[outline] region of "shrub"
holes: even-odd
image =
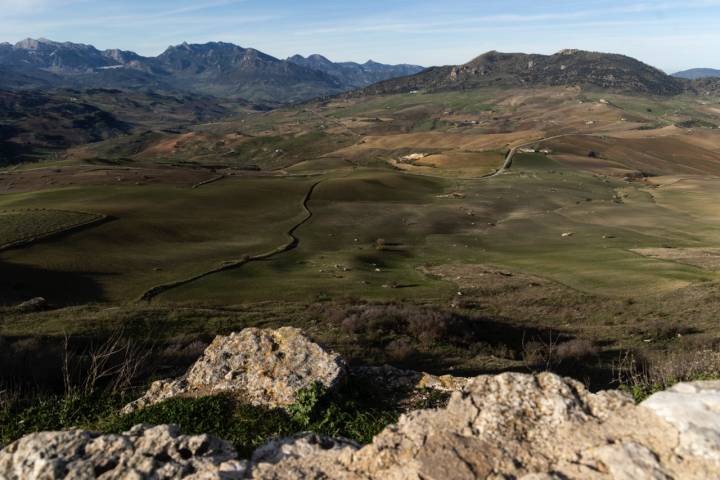
[[[559,362],[580,360],[595,357],[599,354],[599,350],[591,341],[584,339],[573,339],[558,345],[556,349],[556,355]]]
[[[407,360],[417,353],[415,349],[407,338],[399,338],[390,342],[385,348],[385,352],[388,358],[397,362],[403,362]]]
[[[562,342],[562,337],[551,332],[545,336],[541,336],[534,340],[527,342],[523,342],[522,358],[526,366],[531,369],[540,368],[546,370],[551,370],[565,366],[575,367],[579,361],[587,360],[599,355],[599,350],[591,341],[584,339],[573,339]]]
[[[625,352],[613,366],[615,381],[621,389],[629,392],[638,403],[656,392],[664,390],[680,382],[716,379],[720,378],[720,352],[709,348],[696,349],[667,352]]]
[[[316,383],[304,388],[298,392],[296,402],[288,409],[289,413],[295,422],[306,427],[310,425],[312,417],[322,397],[326,395],[327,389],[322,383]]]
[[[371,341],[381,340],[389,336],[405,336],[413,339],[426,346],[442,343],[446,343],[465,346],[479,339],[479,332],[472,319],[460,315],[456,313],[439,309],[399,303],[389,303],[387,304],[363,304],[353,306],[347,309],[341,324],[342,329],[347,333],[356,335],[361,334]]]

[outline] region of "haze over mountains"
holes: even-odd
[[[201,45],[185,43],[170,47],[158,57],[143,57],[133,52],[116,49],[101,51],[90,45],[56,42],[45,39],[26,39],[14,45],[7,43],[0,44],[0,88],[94,87],[151,88],[188,91],[226,97],[235,97],[261,103],[280,103],[298,101],[320,96],[335,94],[397,76],[418,73],[423,67],[407,65],[394,66],[370,62],[362,65],[348,62],[336,64],[318,55],[307,57],[296,56],[286,60],[281,60],[254,49],[221,42],[213,42]]]
[[[675,73],[673,76],[692,80],[706,78],[720,77],[720,70],[716,69],[708,68],[695,68]]]

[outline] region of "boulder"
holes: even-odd
[[[703,457],[716,462],[720,465],[720,381],[708,381],[706,382],[680,383],[665,391],[654,394],[642,403],[642,407],[649,409],[675,427],[679,433],[679,443],[676,454],[684,456],[690,455]]]
[[[225,336],[217,336],[203,354],[180,379],[155,381],[146,394],[123,409],[124,414],[173,397],[194,397],[224,393],[233,394],[254,405],[275,408],[287,407],[295,402],[297,393],[304,388],[319,382],[328,388],[334,388],[346,374],[346,365],[338,354],[327,352],[304,336],[298,328],[283,327],[278,330],[250,328]]]
[[[305,442],[302,438],[276,442],[265,447],[264,457],[281,459],[275,463],[251,464],[248,476],[255,479],[311,478],[415,480],[488,478],[493,479],[517,478],[527,480],[582,479],[652,480],[720,478],[720,466],[701,448],[679,457],[677,449],[683,445],[678,428],[671,422],[655,414],[652,408],[636,406],[630,397],[616,391],[590,393],[578,382],[548,373],[536,375],[507,373],[501,375],[476,377],[460,392],[455,392],[445,409],[416,411],[402,416],[398,424],[387,428],[375,438],[372,444],[360,449],[350,447],[325,449],[293,448],[293,442]],[[713,394],[713,400],[702,414],[711,414],[720,394]],[[711,426],[712,432],[702,432],[699,427],[694,434],[713,438],[718,430]],[[710,426],[720,417],[720,410],[715,409]],[[703,385],[702,390],[709,396],[712,389]],[[296,452],[289,459],[283,451]]]
[[[21,303],[15,306],[13,310],[19,313],[31,313],[41,311],[47,308],[47,300],[42,297],[36,297]]]
[[[179,434],[176,427],[168,425],[152,427],[140,425],[120,435],[106,435],[80,430],[34,433],[11,444],[0,452],[0,478],[4,480],[105,479],[130,479],[151,478],[159,480],[187,478],[208,480],[213,479],[242,479],[246,472],[247,462],[238,461],[233,447],[226,442],[208,435],[184,436]]]

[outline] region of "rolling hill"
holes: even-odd
[[[154,92],[124,91],[112,89],[57,89],[47,92],[20,90],[8,91],[0,90],[0,166],[44,158],[49,154],[62,151],[70,147],[109,139],[128,134],[158,130],[179,131],[189,125],[225,118],[246,108],[244,104],[236,102],[225,105],[213,97],[194,94],[190,95],[171,95]]]
[[[693,80],[716,77],[720,77],[720,70],[716,69],[706,68],[696,68],[678,72],[673,74],[674,77],[688,79]]]

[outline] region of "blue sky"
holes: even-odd
[[[552,53],[567,47],[628,54],[668,71],[697,67],[720,67],[720,0],[609,0],[589,1],[567,0],[175,0],[0,0],[0,41],[14,42],[30,36],[93,44],[99,48],[123,48],[147,55],[158,55],[169,45],[184,42],[196,43],[218,40],[256,48],[281,58],[294,54],[322,53],[333,60],[364,61],[368,59],[390,63],[417,63],[425,66],[462,63],[488,50]]]

